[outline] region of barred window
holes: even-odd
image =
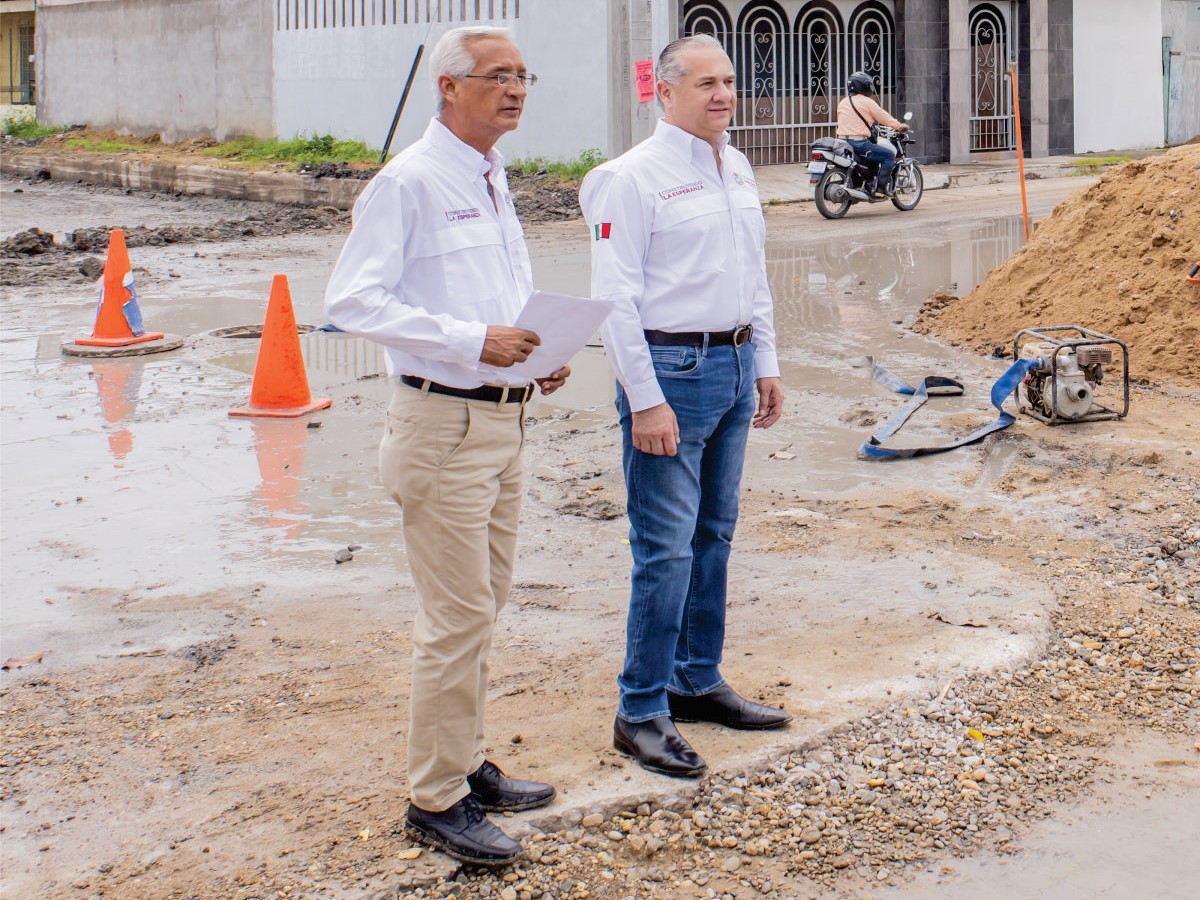
[[[290,30],[439,23],[461,23],[517,19],[520,15],[520,0],[276,0],[276,30]]]

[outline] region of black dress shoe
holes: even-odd
[[[467,782],[471,792],[470,796],[486,811],[516,811],[532,809],[549,804],[557,794],[555,788],[549,784],[508,778],[497,766],[486,760],[477,771],[468,776]]]
[[[520,844],[491,823],[476,801],[468,796],[443,812],[429,812],[410,804],[404,828],[408,834],[423,843],[430,845],[463,862],[486,866],[498,866],[510,864],[518,857],[522,849]]]
[[[614,725],[614,748],[623,754],[634,757],[641,766],[650,771],[674,777],[696,778],[704,774],[707,764],[691,747],[678,731],[670,717],[659,717],[640,723],[629,723],[617,716]]]
[[[793,719],[792,715],[782,710],[752,702],[740,696],[727,684],[704,695],[690,696],[668,693],[669,706],[673,719],[686,722],[710,722],[730,728],[744,730],[765,730],[783,727]]]

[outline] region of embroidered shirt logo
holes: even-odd
[[[734,173],[734,179],[741,187],[756,191],[757,193],[757,183],[753,178],[747,177],[739,173]]]
[[[689,183],[673,187],[658,193],[658,195],[663,201],[668,201],[682,195],[688,194],[706,189],[702,180]]]
[[[610,238],[611,230],[611,223],[599,223],[594,226],[594,240],[608,239]]]
[[[447,221],[454,222],[478,218],[482,215],[477,207],[467,209],[449,210],[444,213],[446,217]]]

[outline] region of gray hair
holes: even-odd
[[[701,33],[679,38],[671,42],[664,48],[659,57],[657,67],[657,75],[658,79],[673,85],[679,83],[689,72],[680,57],[683,51],[691,47],[711,47],[719,49],[725,52],[723,45],[710,35]]]
[[[489,26],[467,26],[450,30],[439,39],[430,56],[429,69],[436,101],[436,108],[439,113],[443,110],[444,102],[439,86],[439,80],[442,75],[459,78],[471,73],[476,63],[476,59],[467,44],[474,40],[490,37],[499,37],[515,43],[513,32],[509,29]]]

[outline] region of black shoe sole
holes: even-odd
[[[750,731],[762,731],[779,729],[784,727],[794,720],[792,716],[780,722],[765,724],[738,724],[723,722],[707,719],[690,718],[672,714],[673,721],[687,723],[704,723],[713,724],[735,730]]]
[[[406,821],[404,830],[410,836],[416,840],[434,848],[459,861],[475,865],[489,867],[498,867],[510,865],[520,857],[519,852],[511,857],[501,858],[491,857],[487,858],[473,857],[462,851],[455,848],[439,836],[425,831],[410,821]]]
[[[614,735],[613,747],[617,752],[634,759],[643,768],[651,772],[671,777],[684,778],[698,778],[704,775],[707,770],[707,765],[694,769],[685,770],[679,769],[668,769],[655,766],[644,761],[637,755],[632,746],[624,742]]]
[[[546,806],[553,802],[557,795],[556,791],[544,798],[529,800],[518,803],[499,805],[495,805],[484,802],[476,793],[470,794],[482,810],[489,812],[516,812],[529,810]]]

